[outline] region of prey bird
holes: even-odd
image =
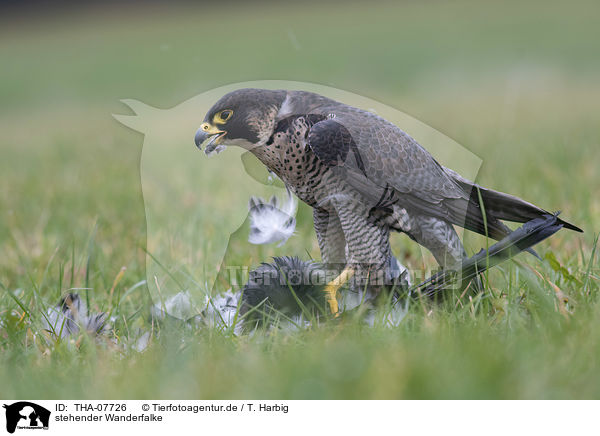
[[[440,164],[419,144],[400,128],[371,112],[344,104],[314,93],[299,91],[252,89],[240,89],[224,95],[207,113],[195,136],[195,144],[208,155],[222,150],[228,145],[237,145],[249,150],[299,198],[313,208],[314,225],[324,266],[338,266],[339,275],[325,287],[329,309],[335,314],[338,310],[336,295],[339,288],[350,279],[360,287],[365,283],[377,291],[378,286],[398,279],[398,262],[391,252],[389,238],[391,231],[402,232],[431,252],[442,269],[460,271],[467,254],[453,226],[456,225],[497,240],[507,237],[512,232],[502,221],[523,223],[540,218],[554,217],[555,231],[562,227],[582,232],[579,228],[530,203],[511,195],[481,187]]]
[[[247,331],[259,326],[270,326],[281,317],[301,321],[302,317],[306,320],[317,319],[324,310],[327,296],[325,292],[326,288],[325,272],[322,266],[312,261],[303,261],[296,257],[274,257],[272,263],[263,263],[249,273],[249,277],[241,293],[241,305],[240,312],[243,330]],[[529,221],[493,245],[464,261],[460,273],[463,280],[473,279],[488,269],[508,259],[542,241],[561,229],[563,225],[556,215],[549,215]],[[442,270],[423,282],[405,289],[407,293],[394,292],[388,296],[392,311],[388,316],[396,317],[394,323],[403,318],[407,305],[398,304],[405,299],[405,295],[423,295],[433,297],[441,291],[454,287],[457,279],[455,270]],[[354,292],[353,298],[343,299],[344,312],[354,309],[363,302],[361,296]],[[350,297],[348,292],[343,297]]]

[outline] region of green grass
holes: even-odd
[[[495,6],[468,2],[427,3],[300,7],[231,5],[224,9],[127,10],[18,21],[0,26],[0,294],[0,398],[599,398],[600,306],[598,299],[600,273],[594,241],[600,227],[600,133],[598,121],[600,95],[597,2],[518,2]],[[263,78],[321,83],[363,95],[408,113],[454,139],[484,160],[478,179],[481,184],[517,195],[550,210],[562,209],[565,218],[586,230],[583,235],[563,230],[537,248],[544,261],[525,255],[492,271],[485,297],[450,298],[439,307],[416,299],[399,327],[368,327],[352,317],[295,333],[274,332],[238,337],[220,330],[149,322],[150,295],[146,286],[146,222],[139,164],[144,137],[112,120],[111,113],[127,113],[119,99],[134,98],[165,109],[217,86]],[[210,160],[196,154],[203,188],[181,187],[191,200],[219,199],[210,215],[198,217],[202,231],[197,253],[173,250],[173,256],[199,258],[195,279],[214,266],[208,258],[219,234],[213,223],[232,219],[232,205],[244,209],[248,197],[232,188],[244,170],[232,149]],[[94,309],[109,311],[116,319],[108,339],[96,341],[84,336],[57,343],[46,340],[41,328],[42,313],[71,288],[79,288]],[[299,210],[299,234],[280,250],[239,245],[236,261],[255,263],[277,253],[319,257],[308,208]],[[420,269],[420,251],[404,237],[394,236],[393,247],[402,262]],[[144,354],[129,350],[139,328],[159,331]],[[468,234],[467,245],[476,250],[485,242]],[[183,142],[194,132],[179,132]]]

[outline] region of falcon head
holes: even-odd
[[[276,124],[277,116],[286,97],[286,91],[278,90],[251,89],[247,88],[234,91],[225,95],[209,110],[195,136],[196,146],[200,149],[204,148],[205,154],[209,155],[215,152],[220,152],[228,145],[237,145],[247,149],[265,144],[272,134]]]

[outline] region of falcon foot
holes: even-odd
[[[324,289],[325,294],[327,303],[331,312],[335,317],[339,316],[339,307],[337,299],[337,293],[340,288],[354,275],[355,270],[350,267],[346,267],[335,279],[328,283]]]

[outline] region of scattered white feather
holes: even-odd
[[[297,200],[288,189],[287,194],[287,200],[281,203],[274,195],[268,203],[260,198],[252,197],[249,202],[250,230],[248,241],[253,244],[267,244],[276,242],[280,242],[278,246],[282,245],[294,234],[296,223],[295,216],[297,208]]]
[[[388,325],[392,327],[396,327],[400,325],[400,324],[404,319],[408,312],[410,299],[406,298],[403,305],[401,301],[396,301],[389,312],[386,316],[385,319]]]
[[[104,312],[89,314],[85,303],[78,294],[71,293],[61,300],[59,304],[48,309],[42,323],[43,328],[56,337],[65,338],[73,334],[77,334],[80,330],[84,330],[94,334],[101,333],[104,331],[107,321],[107,316]]]
[[[148,348],[152,334],[150,330],[148,330],[144,332],[140,331],[140,336],[134,341],[133,345],[133,349],[138,352],[141,353],[145,351]]]
[[[235,321],[235,316],[238,312],[238,307],[241,296],[241,292],[233,292],[230,290],[225,293],[210,298],[206,296],[206,307],[202,313],[202,317],[206,325],[210,327],[214,327],[216,326],[228,328],[232,327]],[[235,325],[237,334],[237,328],[242,326]]]
[[[212,156],[220,153],[226,149],[226,146],[221,144],[222,145],[218,145],[213,149],[208,152],[205,151],[206,156],[208,157],[212,157]]]
[[[412,287],[412,281],[409,273],[407,268],[398,261],[394,256],[390,256],[389,261],[389,267],[387,270],[387,275],[386,279],[390,282],[395,281],[399,279],[408,287]]]
[[[187,320],[199,314],[195,309],[192,298],[188,291],[182,291],[168,298],[163,302],[156,303],[152,308],[152,314],[155,318],[164,319],[167,315],[176,318],[183,320]]]

